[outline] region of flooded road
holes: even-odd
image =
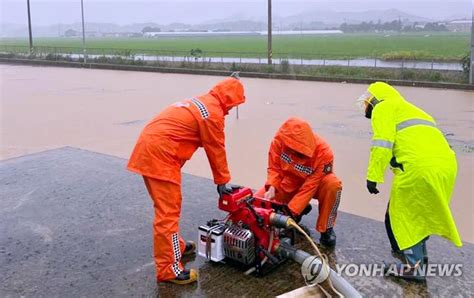
[[[218,81],[218,77],[97,70],[1,65],[1,111],[0,158],[5,159],[68,145],[113,155],[127,159],[140,131],[147,121],[167,105],[179,100],[204,93]],[[380,187],[381,193],[376,197],[368,195],[365,186],[365,175],[370,145],[370,124],[356,108],[353,101],[366,89],[365,85],[257,79],[243,79],[247,93],[247,103],[240,108],[240,120],[235,120],[235,111],[231,112],[226,123],[226,140],[229,164],[234,183],[258,188],[265,182],[267,151],[273,135],[284,120],[290,116],[297,116],[307,119],[316,131],[330,143],[335,153],[335,172],[342,179],[344,186],[340,210],[378,220],[383,219],[390,188],[391,174],[387,172],[385,184]],[[474,92],[422,88],[398,87],[405,97],[434,116],[457,153],[458,163],[458,177],[452,201],[452,210],[463,240],[473,242],[473,198],[474,100]],[[185,172],[208,178],[211,173],[204,153],[200,149],[184,168]]]

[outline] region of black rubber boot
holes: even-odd
[[[402,251],[400,250],[394,250],[392,249],[391,253],[394,258],[396,258],[402,262],[405,262],[406,260],[404,255]]]
[[[182,255],[185,256],[191,255],[195,253],[196,249],[196,243],[193,241],[186,241],[186,244],[185,249]]]
[[[334,228],[328,228],[325,233],[321,233],[320,242],[321,245],[328,247],[335,247],[336,243],[336,235],[333,229]]]

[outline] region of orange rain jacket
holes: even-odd
[[[140,136],[129,160],[128,169],[144,176],[180,184],[181,180],[180,169],[199,147],[204,147],[207,156],[212,170],[215,184],[222,184],[230,181],[230,176],[228,168],[225,149],[224,118],[231,108],[245,102],[244,87],[238,79],[232,78],[227,78],[216,85],[205,95],[175,103],[165,109],[147,124]]]
[[[288,194],[294,194],[291,199],[288,206],[291,211],[296,214],[300,214],[308,204],[315,194],[323,177],[332,172],[333,168],[333,153],[329,145],[319,136],[313,132],[309,124],[300,118],[292,117],[287,120],[280,128],[276,134],[270,148],[269,155],[268,173],[266,187],[274,186],[278,192],[282,192]],[[305,156],[297,156],[289,152],[289,148]]]

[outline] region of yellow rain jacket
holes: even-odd
[[[373,132],[372,144],[368,169],[367,180],[380,183],[384,183],[384,173],[393,156],[397,162],[403,165],[403,169],[393,168],[394,175],[389,204],[389,213],[391,226],[400,249],[406,249],[416,244],[429,235],[435,234],[450,240],[457,246],[463,246],[450,210],[449,205],[456,178],[457,166],[455,154],[447,142],[443,134],[436,126],[436,122],[431,116],[407,101],[392,87],[386,83],[379,82],[369,85],[368,91],[379,101],[373,108],[371,121]]]

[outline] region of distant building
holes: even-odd
[[[137,37],[142,37],[143,35],[142,33],[132,32],[104,32],[100,35],[103,37],[108,38],[120,38]]]
[[[466,19],[464,20],[455,20],[450,22],[446,24],[446,26],[450,31],[459,32],[470,32],[470,31],[472,27],[472,20]]]
[[[85,33],[86,37],[96,37],[98,36],[98,32],[94,31],[86,31]]]
[[[69,29],[65,31],[64,34],[65,37],[75,37],[79,35],[78,31],[71,29]]]
[[[144,37],[154,37],[158,35],[161,31],[161,28],[148,26],[142,29],[142,31],[141,31]]]
[[[163,34],[165,32],[157,31],[148,31],[143,33],[143,36],[149,38],[156,37]]]

